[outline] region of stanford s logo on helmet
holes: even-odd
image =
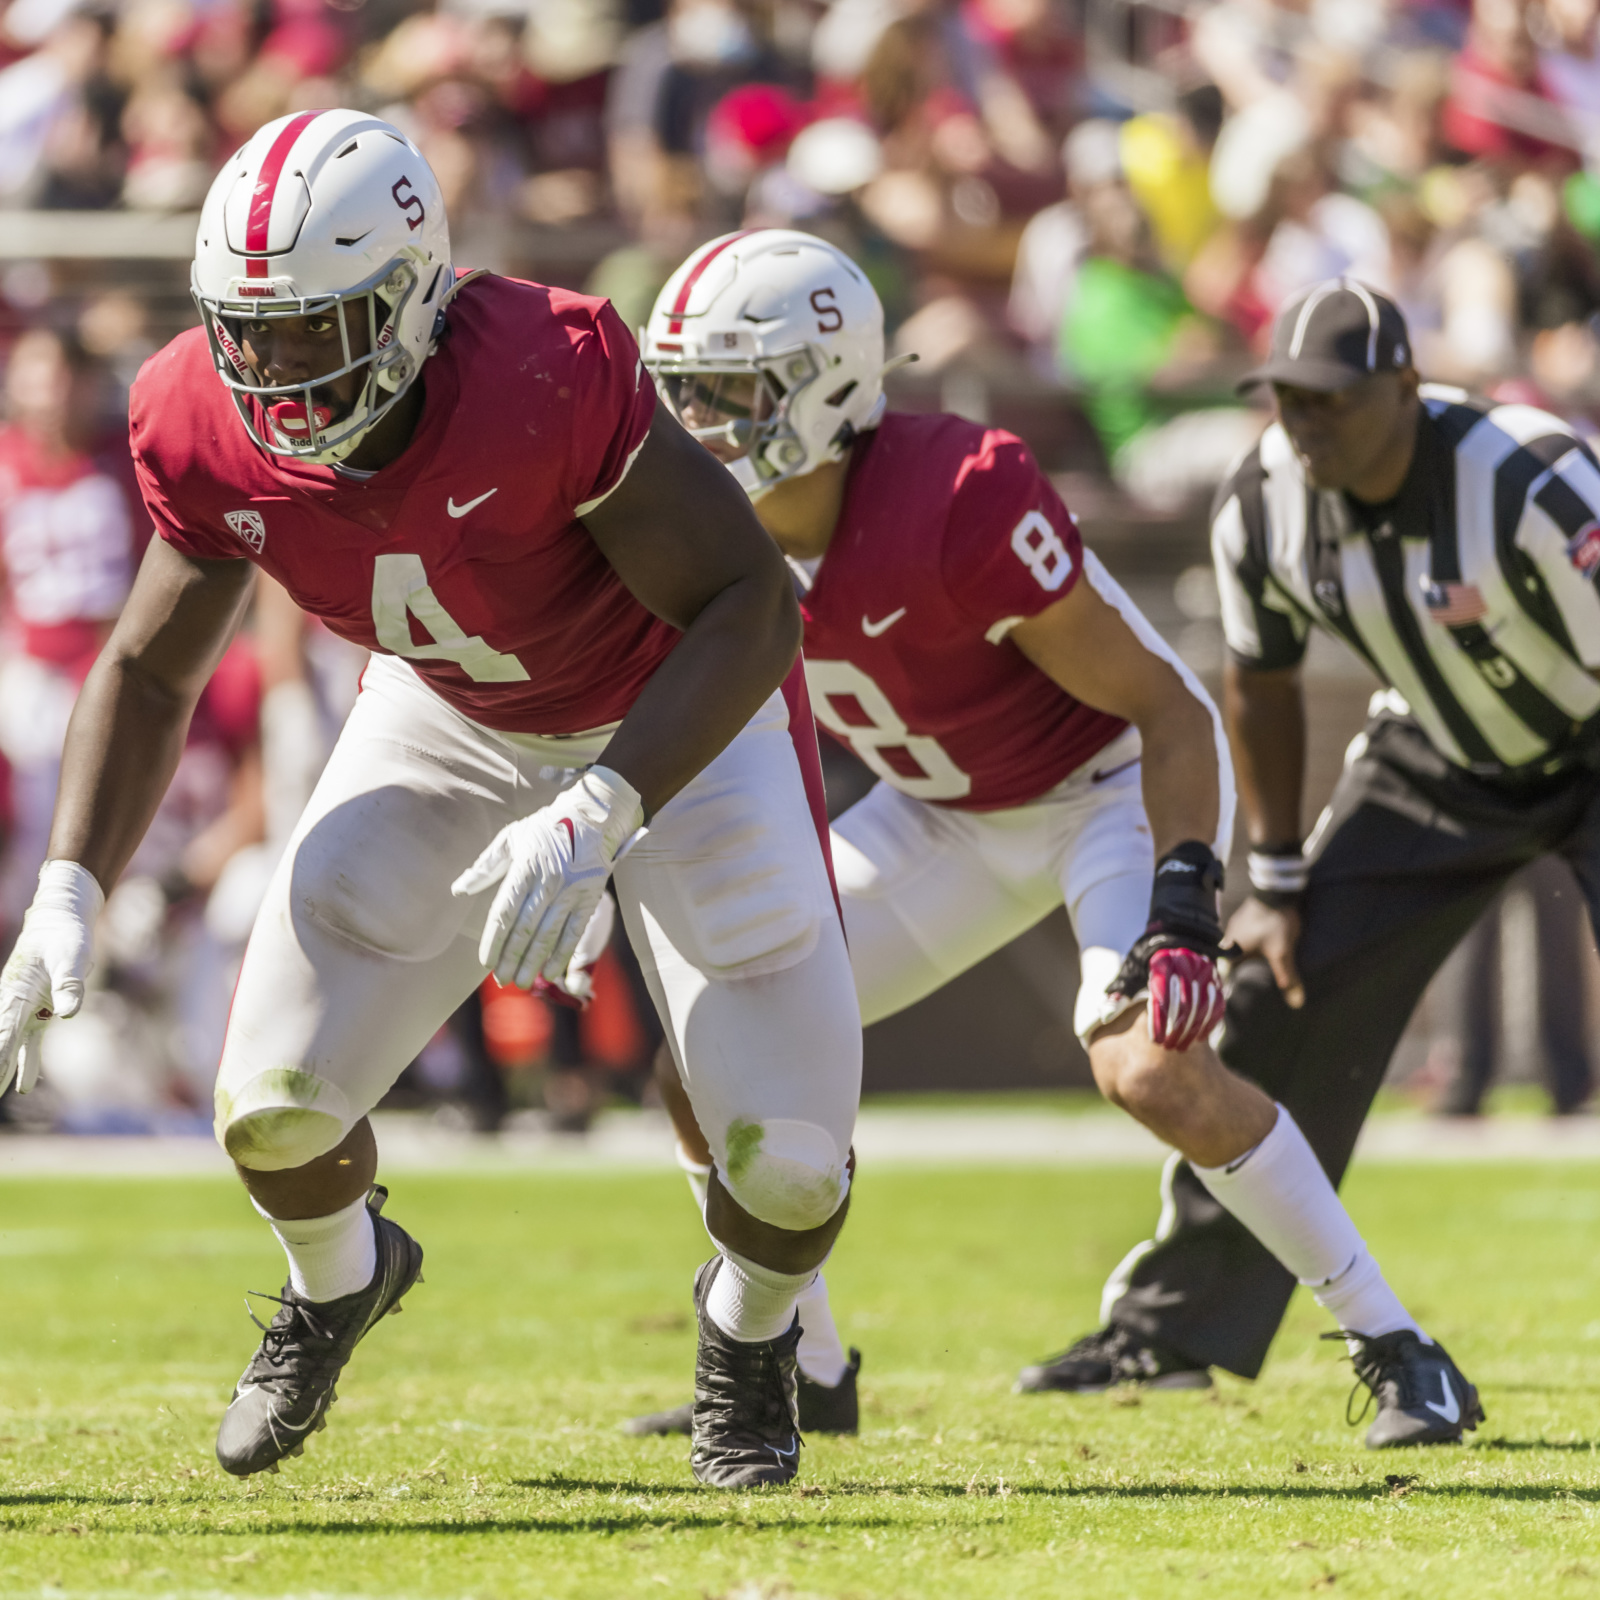
[[[834,246],[815,236],[784,228],[728,234],[700,248],[674,273],[655,303],[642,340],[644,358],[663,398],[692,434],[719,455],[753,498],[780,483],[843,456],[857,435],[876,426],[883,414],[884,337],[882,304],[859,267]]]
[[[217,367],[252,438],[273,453],[326,464],[344,459],[411,385],[434,346],[443,307],[455,288],[444,207],[436,179],[417,148],[394,127],[364,113],[336,110],[289,115],[265,126],[223,166],[203,204],[191,283]],[[336,370],[307,383],[267,386],[250,370],[242,350],[245,322],[321,315],[340,326],[343,360]],[[335,420],[312,391],[362,368],[366,376],[349,415]],[[367,331],[367,350],[353,355],[347,306]]]

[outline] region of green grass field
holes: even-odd
[[[1014,1370],[1092,1325],[1101,1277],[1152,1220],[1152,1174],[1135,1170],[934,1173],[894,1169],[864,1176],[830,1279],[847,1338],[865,1351],[863,1434],[808,1444],[798,1487],[740,1495],[695,1486],[684,1442],[625,1439],[620,1419],[685,1396],[693,1361],[688,1279],[707,1249],[679,1178],[669,1173],[400,1178],[389,1209],[425,1242],[428,1279],[356,1354],[328,1429],[280,1475],[236,1483],[216,1469],[210,1448],[218,1413],[255,1340],[240,1294],[280,1283],[282,1258],[234,1185],[214,1180],[0,1180],[0,1595],[909,1597],[1394,1596],[1600,1596],[1600,1178],[1582,1166],[1367,1169],[1351,1179],[1351,1206],[1403,1293],[1483,1388],[1490,1421],[1464,1450],[1370,1455],[1342,1419],[1350,1377],[1313,1302],[1299,1296],[1262,1381],[1199,1394],[1014,1397]]]

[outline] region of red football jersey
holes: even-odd
[[[130,397],[131,437],[142,494],[162,538],[194,558],[248,558],[279,580],[299,604],[343,637],[369,649],[406,656],[429,685],[465,716],[500,730],[554,735],[588,731],[619,720],[680,635],[634,600],[578,519],[579,512],[615,486],[647,433],[657,401],[632,339],[607,301],[489,275],[465,285],[449,308],[447,331],[423,369],[426,397],[416,433],[403,455],[365,481],[263,451],[252,442],[215,372],[202,329],[182,334],[144,365]]]
[[[891,784],[917,799],[978,812],[1022,805],[1046,793],[1122,732],[1127,723],[1074,700],[1029,662],[1007,636],[1011,627],[1069,594],[1082,569],[1082,544],[1075,521],[1018,438],[951,416],[891,414],[857,446],[836,531],[803,602],[807,679],[817,720]]]

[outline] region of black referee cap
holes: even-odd
[[[1374,373],[1403,369],[1411,364],[1411,351],[1404,317],[1394,301],[1352,278],[1342,276],[1319,283],[1286,305],[1274,321],[1269,359],[1239,380],[1240,391],[1263,383],[1278,382],[1310,390],[1333,392]]]

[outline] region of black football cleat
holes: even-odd
[[[791,1482],[797,1472],[801,1440],[797,1415],[796,1349],[800,1338],[798,1315],[778,1339],[750,1344],[729,1338],[705,1313],[705,1299],[723,1262],[720,1254],[702,1266],[696,1274],[694,1292],[699,1332],[692,1417],[691,1467],[697,1480],[717,1487],[742,1488]]]
[[[849,1362],[843,1375],[837,1385],[827,1386],[808,1378],[803,1370],[797,1370],[797,1407],[800,1431],[804,1434],[857,1434],[859,1426],[859,1405],[857,1380],[861,1365],[860,1351],[852,1346],[849,1352]]]
[[[622,1424],[622,1431],[633,1436],[691,1436],[694,1405],[692,1400],[670,1409],[629,1419]]]
[[[849,1364],[839,1383],[831,1387],[810,1379],[797,1365],[797,1407],[801,1434],[856,1434],[859,1424],[857,1377],[861,1363],[860,1351],[852,1347]],[[691,1435],[692,1431],[693,1401],[671,1409],[630,1419],[623,1424],[623,1432],[635,1436]]]
[[[1121,1384],[1136,1384],[1153,1389],[1206,1389],[1213,1385],[1208,1368],[1155,1341],[1114,1322],[1082,1338],[1060,1354],[1022,1370],[1013,1388],[1018,1393],[1068,1392],[1099,1393]]]
[[[355,1347],[382,1316],[400,1311],[399,1301],[420,1277],[423,1250],[401,1227],[379,1215],[388,1191],[376,1185],[366,1201],[376,1235],[377,1265],[369,1287],[333,1301],[314,1302],[300,1296],[286,1283],[281,1298],[266,1295],[281,1307],[265,1328],[261,1344],[239,1381],[219,1428],[215,1451],[222,1468],[237,1477],[275,1470],[282,1457],[300,1455],[309,1436],[326,1425],[326,1412],[336,1398],[336,1383]]]
[[[1351,1358],[1358,1378],[1350,1403],[1364,1386],[1370,1393],[1360,1413],[1352,1416],[1347,1405],[1347,1420],[1358,1425],[1375,1399],[1378,1412],[1364,1440],[1370,1450],[1461,1442],[1465,1430],[1474,1430],[1486,1416],[1475,1387],[1465,1377],[1440,1344],[1426,1344],[1412,1330],[1401,1330],[1375,1338],[1349,1331],[1324,1335],[1326,1339],[1353,1340],[1357,1347]]]

